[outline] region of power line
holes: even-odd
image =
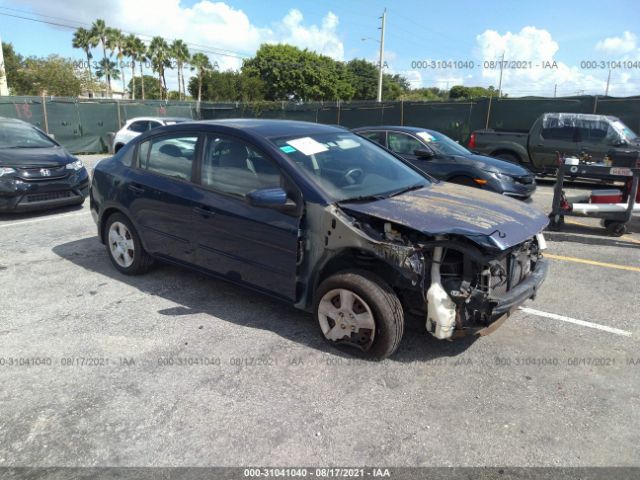
[[[190,42],[185,42],[188,46],[195,47],[194,50],[209,53],[213,55],[217,55],[231,57],[239,59],[244,59],[249,58],[249,55],[244,55],[230,50],[214,48]],[[0,15],[51,25],[76,30],[80,27],[88,26],[88,24],[72,20],[64,20],[73,23],[76,25],[65,24],[36,18],[32,18],[19,15],[2,12],[0,12]],[[141,37],[145,37],[150,39],[155,36],[127,31],[123,31],[124,33],[131,34]],[[174,40],[163,37],[164,40]],[[45,16],[38,14],[28,14],[32,15]],[[50,18],[61,19],[58,17],[48,17]],[[6,7],[0,7],[0,9],[6,9]],[[10,10],[14,11],[17,9],[12,9]]]

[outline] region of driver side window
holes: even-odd
[[[246,143],[240,140],[225,136],[209,135],[207,141],[202,167],[201,181],[202,185],[223,193],[244,197],[248,193],[258,189],[282,186],[282,179],[279,170],[272,162]]]
[[[388,135],[388,147],[394,152],[401,155],[413,155],[415,150],[422,149],[424,148],[420,142],[408,135],[403,133],[389,132]]]

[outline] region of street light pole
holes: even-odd
[[[384,57],[384,42],[386,19],[386,8],[385,8],[382,15],[381,20],[381,37],[380,41],[379,64],[379,76],[378,83],[377,102],[381,102],[382,100],[383,69]]]

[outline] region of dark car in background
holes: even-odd
[[[425,318],[427,331],[439,339],[485,332],[536,293],[548,270],[542,255],[544,241],[541,232],[549,222],[545,215],[525,204],[495,194],[443,182],[435,182],[378,145],[347,130],[314,123],[272,120],[245,119],[185,123],[154,129],[135,138],[113,157],[101,161],[94,169],[90,201],[99,236],[115,269],[127,275],[145,272],[159,259],[198,270],[279,298],[313,314],[325,339],[333,345],[351,347],[365,357],[384,358],[396,351],[403,333],[405,313],[412,312]]]
[[[640,138],[632,130],[616,117],[603,115],[575,113],[545,113],[534,122],[529,131],[509,131],[479,130],[472,133],[469,144],[469,149],[525,166],[537,174],[553,174],[557,171],[558,155],[576,157],[583,161],[601,163],[608,157],[612,166],[627,167],[636,167],[640,153]]]
[[[0,212],[21,212],[83,203],[89,192],[89,179],[87,171],[80,160],[72,155],[63,147],[35,126],[17,119],[0,118]]]
[[[440,180],[478,188],[527,200],[536,190],[535,176],[525,168],[505,161],[473,153],[440,132],[416,127],[400,126],[356,127],[353,131],[385,147],[399,155],[424,172]]]

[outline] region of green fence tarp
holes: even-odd
[[[370,125],[395,125],[416,126],[439,131],[462,143],[467,142],[472,131],[488,127],[496,130],[527,131],[541,114],[550,112],[595,113],[617,116],[635,132],[640,132],[640,96],[623,98],[589,96],[554,98],[536,97],[419,102],[415,101],[354,102],[319,102],[303,103],[281,102],[260,102],[245,104],[238,102],[208,102],[141,100],[46,98],[46,119],[41,97],[0,97],[0,116],[19,118],[50,132],[63,145],[73,153],[107,153],[111,138],[128,119],[143,116],[168,116],[207,120],[237,118],[263,118],[296,120],[339,125],[349,128]]]

